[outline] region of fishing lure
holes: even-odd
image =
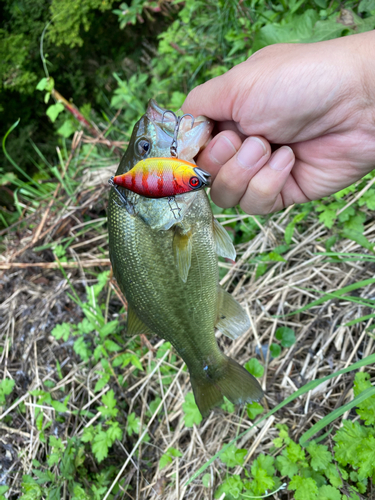
[[[170,158],[156,157],[143,160],[139,162],[127,173],[114,177],[112,180],[115,185],[125,188],[142,196],[149,198],[162,198],[166,197],[170,198],[174,196],[203,188],[210,185],[210,174],[191,163],[177,158]]]
[[[194,164],[178,158],[178,135],[181,122],[187,116],[191,117],[192,121],[191,129],[194,124],[194,117],[190,114],[185,114],[179,117],[172,111],[166,110],[162,116],[162,122],[163,124],[165,114],[169,113],[173,115],[175,122],[174,132],[170,149],[171,158],[161,157],[147,158],[139,162],[129,171],[124,174],[110,178],[109,182],[115,189],[117,193],[124,202],[126,201],[124,197],[117,186],[125,188],[142,196],[149,198],[168,198],[169,205],[173,215],[177,211],[179,216],[180,208],[174,196],[186,193],[206,187],[210,185],[210,174],[199,168]]]

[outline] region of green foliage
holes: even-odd
[[[361,402],[357,412],[366,425],[357,421],[343,420],[343,426],[333,435],[334,447],[333,451],[326,445],[311,441],[304,449],[289,436],[288,427],[284,424],[277,424],[278,437],[273,440],[274,448],[269,455],[260,454],[251,464],[250,470],[244,469],[245,480],[239,475],[232,475],[228,472],[225,479],[215,492],[215,498],[219,498],[224,492],[229,499],[257,498],[277,492],[286,486],[296,500],[339,500],[360,499],[356,493],[365,494],[369,491],[369,481],[374,482],[375,474],[375,440],[374,395]],[[243,464],[247,449],[238,449],[233,443],[219,456],[229,469]],[[369,374],[358,372],[355,378],[354,392],[356,397],[371,386]],[[350,491],[350,497],[342,493],[344,486],[346,492]],[[278,449],[282,450],[275,456]],[[283,485],[282,480],[287,481]]]
[[[295,333],[294,332],[291,328],[287,327],[280,327],[276,330],[275,335],[276,339],[280,341],[281,345],[286,348],[288,348],[292,346],[296,341]]]
[[[244,366],[253,376],[259,378],[263,376],[264,372],[264,368],[261,364],[256,358],[251,358]]]
[[[5,404],[6,400],[6,396],[10,395],[15,385],[15,381],[11,379],[5,378],[0,383],[0,405],[1,405]]]
[[[186,427],[193,427],[194,424],[199,425],[202,420],[202,417],[198,408],[195,402],[194,395],[190,392],[188,392],[185,397],[185,401],[182,406],[184,413],[184,421]]]
[[[159,463],[159,468],[160,470],[172,463],[174,457],[181,457],[182,455],[183,454],[176,449],[172,447],[170,447],[161,457]]]

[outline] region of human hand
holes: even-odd
[[[213,181],[211,191],[212,200],[220,207],[229,207],[239,204],[246,213],[263,214],[279,210],[294,203],[302,203],[334,193],[358,180],[375,167],[375,75],[370,63],[374,52],[375,32],[369,32],[328,41],[309,44],[279,44],[266,47],[226,73],[199,86],[190,92],[182,108],[185,113],[191,113],[195,116],[204,115],[217,121],[217,134],[197,158],[197,164],[211,173]],[[282,146],[271,154],[271,144]]]

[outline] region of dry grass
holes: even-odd
[[[23,221],[12,230],[3,231],[5,250],[0,261],[0,345],[4,348],[0,358],[0,378],[14,378],[16,385],[6,408],[0,408],[0,476],[10,486],[9,499],[20,495],[20,481],[23,474],[31,473],[33,458],[44,462],[48,447],[41,439],[35,420],[35,397],[28,392],[39,387],[48,379],[57,384],[50,390],[56,400],[70,394],[69,411],[89,409],[96,415],[91,419],[69,413],[63,424],[56,419],[55,411],[48,406],[43,407],[44,419],[52,423],[47,432],[65,439],[74,435],[81,436],[84,428],[99,419],[98,406],[102,395],[112,387],[119,403],[126,403],[127,410],[117,415],[121,425],[125,426],[127,412],[135,411],[144,423],[150,401],[159,395],[163,400],[157,416],[142,427],[150,436],[149,442],[124,434],[123,441],[115,443],[105,464],[112,465],[133,489],[128,492],[120,491],[115,498],[180,500],[184,498],[212,500],[215,488],[204,488],[199,478],[186,488],[185,483],[199,467],[239,433],[252,425],[241,407],[233,415],[217,409],[197,427],[185,428],[182,407],[184,396],[191,388],[181,358],[174,365],[177,372],[170,385],[162,385],[160,367],[169,365],[172,353],[159,360],[151,375],[140,371],[136,377],[130,364],[122,371],[129,384],[126,392],[113,379],[99,394],[94,393],[98,367],[94,362],[82,363],[72,348],[72,342],[57,341],[49,334],[57,323],[82,320],[82,310],[66,295],[70,285],[58,268],[51,246],[71,238],[67,251],[69,263],[61,263],[79,296],[84,297],[84,285],[95,283],[95,272],[109,268],[107,236],[105,226],[105,211],[108,191],[106,181],[114,167],[114,163],[99,173],[86,169],[75,203],[59,188],[52,204],[43,204],[34,212],[26,206]],[[286,262],[275,262],[264,275],[256,279],[248,260],[283,243],[285,228],[291,219],[291,210],[271,216],[254,239],[238,248],[239,259],[221,281],[248,310],[252,325],[251,330],[234,342],[219,335],[219,343],[224,351],[242,364],[257,354],[266,367],[262,383],[266,393],[265,408],[272,408],[308,381],[328,375],[372,353],[375,340],[368,332],[373,320],[343,327],[348,322],[371,311],[345,299],[334,299],[294,316],[284,316],[326,293],[374,276],[374,264],[359,262],[334,262],[318,252],[325,252],[324,241],[331,233],[312,215],[303,222],[304,234],[295,233],[290,251],[284,255]],[[248,449],[247,464],[259,453],[268,453],[277,434],[275,423],[287,423],[294,440],[320,419],[352,398],[353,373],[325,383],[281,410],[245,436],[237,445]],[[297,342],[275,359],[263,358],[264,348],[273,342],[276,330],[279,326],[288,326],[295,330]],[[107,320],[115,318],[121,307],[121,301],[112,285],[107,287]],[[162,471],[158,471],[158,460],[171,445],[184,454]],[[341,240],[333,249],[338,252],[365,253],[363,249],[349,240]],[[225,477],[225,466],[217,459],[208,470],[216,484]],[[358,297],[374,298],[373,285],[358,290]],[[153,350],[144,349],[143,367],[156,358]],[[375,227],[369,223],[365,234],[370,241],[375,242]],[[274,495],[275,500],[292,498],[292,493],[284,491]],[[86,466],[95,470],[98,465],[88,456]],[[63,378],[58,377],[56,360],[60,362]],[[154,348],[163,342],[153,339]]]

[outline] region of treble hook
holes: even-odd
[[[170,149],[171,156],[176,158],[178,157],[177,146],[178,148],[177,142],[179,130],[182,119],[186,117],[187,116],[191,117],[192,121],[191,129],[193,127],[195,119],[190,113],[183,114],[182,116],[178,117],[177,116],[174,112],[170,110],[167,110],[163,112],[162,119],[162,123],[164,122],[164,118],[165,114],[170,113],[172,114],[174,118],[176,123],[175,124],[174,133]]]

